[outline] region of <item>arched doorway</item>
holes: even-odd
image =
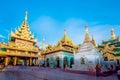
[[[14,59],[15,58],[11,57],[9,59],[9,65],[13,65]]]
[[[63,64],[64,69],[67,65],[68,68],[68,61],[67,57],[64,57]]]
[[[106,57],[105,56],[104,61],[108,61],[108,58]]]
[[[70,68],[72,68],[72,66],[74,63],[74,59],[72,57],[70,60]]]
[[[58,56],[56,59],[56,67],[59,68],[60,66],[60,60]]]
[[[0,57],[0,65],[4,65],[4,61],[5,61],[4,57]]]
[[[28,66],[29,64],[29,58],[19,57],[18,57],[17,61],[17,65],[20,66]]]
[[[46,62],[46,66],[49,67],[49,59],[47,57]]]
[[[117,58],[117,66],[118,64],[119,66],[120,62]]]

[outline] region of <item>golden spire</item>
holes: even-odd
[[[92,40],[94,40],[94,35],[92,33]]]
[[[44,37],[42,40],[42,50],[44,50],[45,46]]]
[[[12,27],[10,33],[10,34],[14,33],[12,31]]]
[[[116,37],[115,36],[114,29],[112,27],[111,34],[111,39],[115,39]]]
[[[91,41],[94,46],[96,47],[96,42],[95,42],[93,34],[92,35],[92,41]]]
[[[25,14],[25,20],[27,20],[28,16],[28,11],[26,11]]]
[[[11,37],[23,39],[28,40],[30,40],[36,43],[38,41],[34,39],[34,35],[32,35],[30,30],[29,27],[27,19],[28,19],[28,12],[26,11],[24,20],[21,26],[20,25],[20,29],[19,27],[18,30],[16,30],[14,34],[13,32]]]
[[[69,38],[66,33],[66,29],[64,29],[64,35],[62,39],[60,41],[62,44],[63,45],[73,46],[73,44],[71,40]]]
[[[86,25],[86,31],[85,29],[86,33],[85,36],[84,43],[89,43],[90,41],[89,35],[88,32],[88,25]]]
[[[4,38],[3,37],[2,42],[4,42]]]
[[[66,29],[64,29],[64,36],[66,36]]]

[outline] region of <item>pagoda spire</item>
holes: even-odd
[[[60,41],[57,42],[59,43],[60,42],[62,45],[73,46],[72,40],[68,38],[70,37],[67,36],[66,29],[64,29],[64,35]]]
[[[90,41],[90,40],[88,32],[88,25],[86,25],[86,29],[85,32],[86,32],[85,36],[84,43],[89,43]]]
[[[42,50],[44,50],[45,46],[45,39],[43,37],[42,42]]]
[[[28,11],[26,11],[25,14],[25,19],[27,22],[28,16]]]
[[[93,33],[92,35],[92,41],[91,41],[94,46],[96,47],[96,44]]]
[[[112,40],[116,38],[115,36],[114,29],[112,27],[111,34],[111,38]]]
[[[66,29],[64,29],[64,36],[66,36]]]
[[[92,33],[92,40],[94,40],[94,35]]]
[[[34,36],[31,32],[29,27],[27,19],[28,19],[28,11],[26,11],[25,14],[25,16],[22,24],[18,29],[17,31],[16,29],[14,33],[11,32],[11,37],[18,38],[20,39],[33,41],[35,44],[37,41],[37,39],[34,39]]]

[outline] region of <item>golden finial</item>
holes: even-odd
[[[10,34],[14,33],[12,31],[12,27],[10,33]]]
[[[28,11],[26,11],[25,14],[25,20],[27,20],[28,16]]]
[[[88,25],[86,25],[86,32],[88,35]]]
[[[85,36],[84,43],[86,43],[90,42],[90,40],[88,32],[88,25],[86,25],[86,29],[85,32],[86,32]]]
[[[91,41],[94,46],[96,47],[96,43],[94,39],[94,35],[92,33],[92,41]]]
[[[2,39],[2,42],[4,42],[4,39]]]
[[[16,28],[15,29],[15,33],[17,33],[18,32]]]
[[[111,39],[115,39],[116,38],[115,35],[113,27],[111,30]]]
[[[8,33],[8,40],[9,42],[10,33]]]
[[[60,41],[62,45],[74,46],[73,45],[73,44],[71,40],[69,38],[66,33],[66,29],[64,29],[64,35],[62,39]]]
[[[42,42],[42,50],[44,50],[45,46],[44,40],[45,40],[43,37]]]
[[[66,35],[66,29],[64,29],[64,35]]]
[[[94,40],[94,35],[92,33],[92,40]]]

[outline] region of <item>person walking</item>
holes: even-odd
[[[96,70],[96,76],[99,77],[101,72],[101,69],[99,65],[97,64],[95,68]]]

